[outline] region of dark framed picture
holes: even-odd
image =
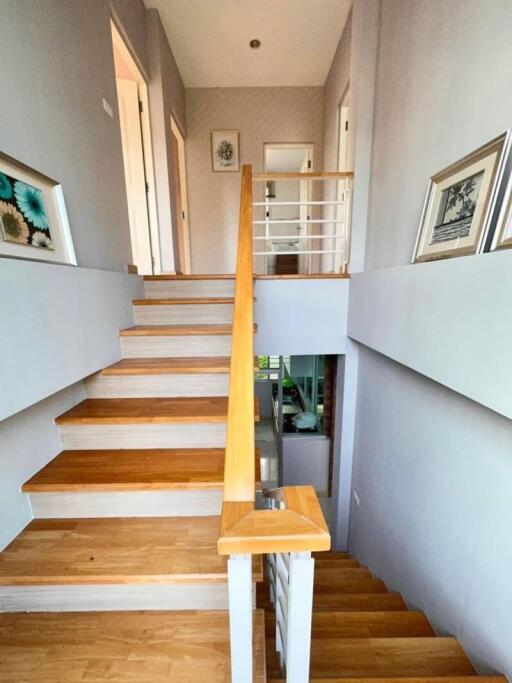
[[[506,162],[510,154],[511,138],[508,131],[430,178],[419,231],[413,256],[413,262],[418,262],[478,253],[483,250],[488,237],[496,228],[500,208],[497,202],[498,193],[503,179]]]
[[[212,169],[215,172],[235,172],[239,171],[239,135],[238,131],[212,131],[211,135]]]
[[[0,155],[0,255],[71,264],[76,265],[76,261],[61,185],[8,157]]]

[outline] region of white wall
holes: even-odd
[[[506,295],[512,252],[405,267],[411,258],[428,176],[504,130],[512,122],[512,97],[510,85],[512,5],[506,0],[487,3],[476,0],[381,0],[366,272],[354,278],[348,329],[359,342],[359,360],[353,484],[362,504],[351,508],[350,550],[415,606],[425,611],[439,630],[455,634],[476,665],[512,676],[510,567],[512,556],[510,514],[512,423],[484,405],[510,416],[510,369],[508,360],[510,305]],[[352,61],[365,59],[365,46],[353,47]],[[377,272],[373,269],[403,266]]]
[[[0,551],[32,520],[32,513],[28,496],[21,492],[21,486],[34,474],[61,451],[61,445],[57,427],[53,420],[84,398],[83,384],[80,382],[1,422],[0,424]]]
[[[293,279],[287,280],[255,279],[255,300],[254,316],[258,329],[255,339],[255,353],[261,355],[289,355],[344,354],[346,346],[346,332],[348,305],[349,279]]]
[[[142,296],[142,279],[136,276],[121,273],[5,259],[0,266],[0,337],[2,341],[2,352],[0,356],[0,420],[41,400],[115,361],[120,358],[119,329],[133,325],[132,299]]]
[[[314,143],[314,164],[317,169],[322,169],[323,150],[323,87],[295,87],[269,88],[192,88],[186,90],[187,124],[188,135],[186,143],[192,259],[192,271],[198,273],[234,273],[240,194],[240,173],[212,172],[210,130],[238,130],[240,134],[240,162],[252,164],[255,172],[263,171],[263,143],[268,142],[297,142]]]

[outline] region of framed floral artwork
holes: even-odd
[[[493,233],[497,224],[500,207],[497,200],[504,177],[504,172],[510,153],[511,135],[509,130],[430,178],[419,230],[413,256],[413,262],[427,261],[482,252],[489,237]]]
[[[239,135],[238,131],[212,131],[211,135],[212,169],[215,172],[235,172],[239,171]]]
[[[8,157],[0,155],[0,256],[7,256],[65,263],[76,265],[76,261],[61,186],[54,181]]]

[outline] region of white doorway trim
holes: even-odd
[[[142,274],[161,274],[161,267],[160,244],[155,187],[155,180],[149,112],[149,103],[147,83],[143,75],[115,23],[114,18],[111,18],[111,31],[114,54],[117,53],[128,68],[130,79],[136,83],[139,106],[140,136],[141,148],[135,150],[135,155],[142,158],[143,171],[145,187],[145,198],[147,221],[141,220],[140,225],[134,226],[130,225],[131,233],[135,229],[137,242],[143,245],[143,251],[150,254],[151,263],[145,260],[146,266],[138,270]],[[119,98],[119,81],[123,80],[116,72],[116,82]],[[123,148],[123,157],[126,165],[125,151]],[[132,249],[134,242],[134,237],[132,237]],[[139,203],[142,203],[142,195]],[[141,272],[145,270],[150,272]]]
[[[278,172],[292,171],[303,173],[312,172],[314,168],[314,143],[309,142],[283,143],[268,142],[263,144],[263,162],[264,172],[271,172],[277,169],[269,167],[267,152],[273,150],[300,150],[304,152],[300,168],[292,168],[286,167],[280,168]],[[310,233],[310,225],[307,221],[311,212],[311,207],[306,204],[312,197],[312,180],[300,180],[299,185],[299,204],[297,208],[299,213],[297,241],[296,245],[297,251],[307,251],[311,249],[311,240],[303,238]],[[298,259],[298,273],[311,273],[312,255],[301,253]],[[265,235],[267,239],[265,243],[265,251],[272,242],[270,238],[270,223],[265,222]],[[272,205],[265,190],[265,217],[269,218]],[[265,256],[265,273],[269,274],[270,258]],[[288,226],[284,232],[290,232]]]
[[[335,245],[337,252],[334,256],[334,272],[337,273],[346,271],[349,260],[350,242],[350,206],[351,198],[350,193],[346,191],[346,184],[344,180],[337,180],[337,203],[336,220],[346,222],[335,224],[334,232],[336,236]],[[351,147],[351,128],[349,98],[349,85],[345,91],[338,105],[338,147],[337,170],[341,172],[352,170]],[[340,246],[343,251],[339,252]]]
[[[174,117],[171,114],[171,131],[176,141],[177,160],[173,154],[175,193],[176,223],[178,242],[178,248],[179,264],[181,271],[185,274],[191,274],[190,233],[188,203],[188,195],[186,169],[186,159],[185,142],[184,137]]]

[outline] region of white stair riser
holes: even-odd
[[[66,424],[60,425],[60,433],[63,449],[78,450],[105,449],[192,448],[225,447],[226,439],[226,423],[193,423],[147,424]]]
[[[0,586],[0,612],[35,612],[40,611],[51,612],[74,611],[159,610],[211,610],[228,609],[228,600],[227,583],[194,583],[156,584],[90,584],[68,585],[6,586]],[[253,583],[253,607],[255,604],[255,591]]]
[[[234,296],[235,285],[234,280],[215,279],[213,280],[153,281],[146,281],[144,284],[146,298],[193,298],[216,297],[230,297]]]
[[[225,357],[231,355],[231,335],[184,335],[182,336],[126,336],[120,338],[123,358],[168,357]]]
[[[147,517],[216,516],[221,514],[223,489],[206,489],[200,490],[184,489],[182,490],[154,491],[125,491],[55,492],[33,493],[29,494],[34,517],[40,519],[65,518]]]
[[[86,380],[85,385],[87,398],[127,398],[150,397],[176,397],[227,396],[229,392],[229,373],[187,373],[183,374],[124,375],[104,375],[98,374]]]
[[[172,305],[134,305],[134,320],[136,325],[156,325],[179,324],[216,324],[231,323],[233,316],[233,304],[174,304]]]

